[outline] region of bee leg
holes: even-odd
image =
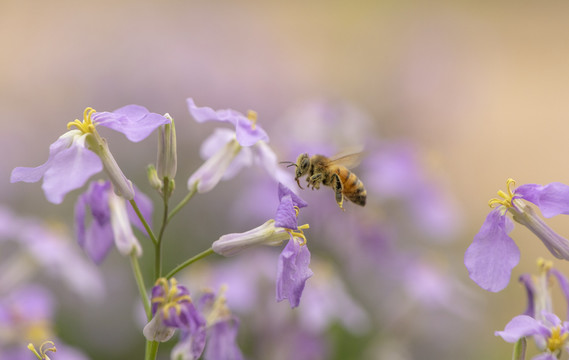
[[[322,174],[315,174],[308,178],[308,181],[309,185],[312,185],[312,189],[317,188],[315,189],[319,189],[323,177]]]
[[[333,174],[332,177],[332,182],[333,186],[332,186],[335,193],[335,198],[338,205],[344,212],[345,210],[342,205],[343,205],[343,185],[338,174]]]

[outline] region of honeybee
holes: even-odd
[[[321,184],[331,187],[335,193],[335,199],[339,207],[343,210],[343,202],[344,198],[360,206],[365,206],[367,193],[361,180],[352,172],[347,168],[356,166],[359,162],[362,153],[339,154],[329,158],[325,156],[317,154],[310,157],[306,152],[298,156],[296,163],[290,162],[284,162],[289,163],[288,167],[292,166],[296,166],[295,179],[299,187],[302,189],[299,180],[303,175],[308,174],[306,179],[309,187],[319,189]]]

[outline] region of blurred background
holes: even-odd
[[[299,191],[310,205],[300,213],[299,223],[311,223],[307,233],[314,273],[298,310],[274,301],[274,275],[279,247],[246,252],[228,260],[213,255],[182,274],[179,280],[192,289],[229,283],[228,302],[242,322],[238,341],[247,359],[509,359],[512,347],[493,334],[526,308],[525,290],[515,281],[520,274],[534,271],[537,256],[553,259],[541,242],[519,225],[512,234],[523,254],[507,289],[495,294],[484,291],[469,279],[462,257],[489,210],[487,203],[511,176],[519,183],[569,182],[567,162],[569,121],[569,50],[568,3],[564,1],[481,3],[477,2],[331,1],[96,1],[4,1],[0,3],[0,152],[1,199],[5,226],[21,224],[4,237],[14,239],[32,223],[68,241],[73,256],[41,250],[38,259],[62,258],[59,273],[49,261],[33,260],[39,271],[24,275],[26,267],[0,277],[3,299],[10,299],[28,282],[50,289],[50,330],[64,343],[92,359],[143,358],[141,308],[128,262],[114,250],[102,265],[95,268],[73,242],[73,206],[82,189],[68,194],[62,206],[48,203],[39,184],[9,184],[10,171],[17,166],[40,166],[47,158],[49,145],[66,131],[66,123],[80,117],[87,106],[106,112],[134,102],[158,113],[170,113],[176,121],[178,140],[178,171],[174,204],[185,196],[188,176],[200,166],[199,145],[221,124],[197,124],[188,114],[185,99],[192,96],[198,106],[256,111],[279,160],[293,161],[300,152],[327,151],[327,155],[349,146],[365,145],[366,159],[356,171],[368,189],[368,204],[364,209],[348,204],[346,212],[338,210],[331,190]],[[218,185],[211,193],[196,195],[166,231],[165,270],[205,249],[224,233],[243,232],[273,217],[277,205],[276,184],[263,170],[253,167]],[[123,135],[102,129],[114,155],[126,175],[155,200],[155,224],[159,223],[160,201],[145,179],[145,166],[156,161],[156,135],[140,143],[129,143]],[[17,241],[0,242],[0,261],[5,265],[28,248]],[[152,275],[152,247],[139,232],[145,253],[141,263],[148,283]],[[547,220],[561,235],[569,236],[567,218]],[[85,274],[66,282],[61,279],[80,267]],[[166,359],[173,342],[161,346],[160,358]],[[556,259],[555,266],[568,274],[569,265]],[[558,298],[556,310],[565,318],[563,299]],[[48,235],[29,235],[39,242]]]

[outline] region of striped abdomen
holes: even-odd
[[[343,189],[342,192],[345,198],[358,205],[363,206],[366,204],[367,193],[361,180],[351,171],[344,167],[338,166],[335,172],[338,174],[343,185]]]

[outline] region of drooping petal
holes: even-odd
[[[301,296],[306,282],[313,274],[309,267],[310,259],[310,253],[306,245],[300,245],[292,236],[288,243],[279,256],[277,268],[277,273],[276,296],[277,301],[288,299],[292,309],[299,305]]]
[[[561,214],[569,214],[569,186],[558,182],[554,182],[544,186],[536,184],[528,184],[522,185],[515,189],[515,194],[520,196],[524,199],[533,203],[538,206],[544,216],[548,218]]]
[[[548,332],[548,329],[538,321],[530,316],[524,315],[518,315],[511,320],[505,327],[504,331],[496,331],[495,335],[503,338],[507,342],[512,343],[516,342],[523,337],[535,335],[540,334],[547,336]]]
[[[240,114],[241,115],[237,118],[236,131],[236,136],[237,140],[241,145],[246,147],[251,146],[255,144],[259,141],[269,142],[269,138],[267,134],[260,126],[252,124],[252,122],[246,117]]]
[[[499,207],[490,212],[480,230],[475,236],[472,243],[465,252],[464,261],[465,265],[469,272],[470,278],[485,290],[497,292],[505,288],[509,282],[512,269],[518,264],[520,257],[520,252],[516,244],[508,235],[512,227],[511,221],[505,216],[501,215]]]
[[[52,160],[49,167],[45,172],[42,187],[48,201],[57,204],[61,203],[67,193],[84,185],[87,180],[93,175],[101,171],[103,167],[101,160],[95,153],[87,149],[84,144],[85,140],[85,135],[75,139],[70,147],[58,153]]]
[[[146,339],[150,341],[154,341],[163,342],[167,341],[174,335],[175,329],[167,326],[163,323],[161,314],[159,311],[152,319],[143,329],[143,333]]]
[[[30,183],[39,181],[44,175],[57,155],[64,150],[70,147],[73,142],[74,137],[79,135],[81,133],[76,130],[71,130],[59,137],[55,142],[50,145],[48,160],[43,164],[37,167],[29,168],[31,167],[17,167],[12,171],[10,181],[12,183],[20,181]]]
[[[205,359],[210,360],[242,360],[243,356],[236,342],[239,325],[239,321],[234,315],[224,320],[219,321],[212,325],[209,330],[210,333],[205,353]]]
[[[194,101],[192,98],[188,98],[187,101],[188,110],[192,116],[198,123],[202,123],[208,121],[214,121],[225,122],[230,123],[234,125],[236,124],[236,117],[240,114],[233,110],[225,109],[216,111],[209,107],[200,107],[196,106]]]
[[[276,212],[275,217],[275,226],[284,228],[288,229],[297,230],[297,220],[296,213],[291,195],[287,195],[282,197]]]
[[[160,126],[171,122],[170,120],[159,114],[149,112],[145,107],[137,105],[128,105],[111,112],[102,112],[93,114],[93,121],[98,125],[107,127],[124,134],[131,142],[138,142],[143,140],[147,137]]]
[[[556,356],[552,353],[546,352],[547,353],[543,353],[535,356],[530,360],[558,360],[557,356]]]

